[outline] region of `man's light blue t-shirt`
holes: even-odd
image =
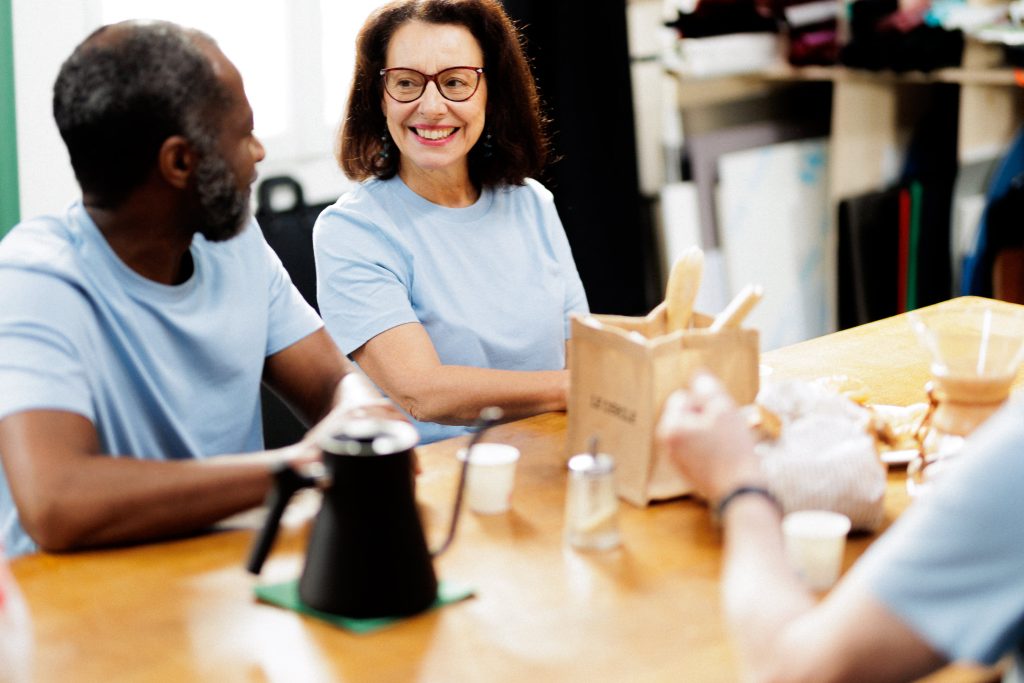
[[[412,192],[398,176],[388,180],[369,179],[321,213],[314,230],[319,306],[328,330],[343,352],[349,355],[375,336],[398,325],[419,322],[424,326],[443,364],[511,370],[552,370],[565,368],[565,343],[569,336],[569,313],[588,311],[586,297],[550,191],[531,179],[525,185],[484,189],[476,204],[463,208],[441,207]],[[416,422],[423,443],[464,434],[468,428]]]
[[[1007,404],[967,441],[959,461],[898,519],[894,526],[868,550],[851,574],[851,580],[862,581],[893,612],[936,649],[951,659],[993,664],[1008,652],[1016,655],[1016,666],[1009,679],[1020,680],[1022,647],[1024,643],[1024,485],[1024,399]]]
[[[0,419],[17,412],[36,409],[64,410],[83,415],[96,426],[104,454],[156,460],[200,458],[210,455],[261,450],[260,384],[265,359],[315,331],[323,324],[291,284],[287,274],[252,219],[238,237],[214,244],[197,235],[190,248],[195,270],[187,281],[174,287],[156,283],[135,273],[117,257],[80,203],[74,203],[64,217],[44,217],[21,223],[0,244]],[[36,549],[21,527],[5,475],[0,470],[0,538],[11,557]]]

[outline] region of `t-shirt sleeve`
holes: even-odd
[[[88,303],[74,285],[44,274],[0,268],[0,291],[7,293],[0,308],[0,419],[24,410],[64,410],[80,414],[91,420],[95,418],[88,378],[83,363],[89,360],[82,357],[86,332],[80,323],[94,318]]]
[[[254,223],[249,229],[254,249],[266,268],[266,281],[268,289],[268,319],[267,340],[265,355],[270,356],[290,346],[320,328],[324,324],[316,312],[306,301],[295,286],[279,258],[263,237],[259,228]]]
[[[864,583],[889,609],[938,650],[950,658],[992,664],[1024,638],[1024,524],[1020,524],[1020,501],[1024,485],[1024,462],[1020,452],[1024,439],[1024,407],[1019,404],[1006,406],[998,416],[984,425],[967,443],[959,461],[897,521],[891,529],[871,547],[850,577]]]
[[[530,180],[529,184],[539,196],[541,203],[543,220],[548,242],[559,264],[564,279],[565,289],[564,312],[564,333],[566,339],[570,338],[571,325],[569,317],[572,312],[589,313],[589,306],[584,288],[578,272],[568,239],[556,208],[551,192],[535,181]]]
[[[401,246],[377,224],[363,213],[335,205],[321,214],[314,229],[314,250],[317,272],[317,294],[320,311],[329,332],[344,354],[350,354],[378,334],[399,325],[418,321],[410,299],[412,272]]]

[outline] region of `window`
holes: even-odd
[[[198,28],[210,34],[241,72],[254,113],[256,132],[267,148],[268,159],[275,168],[332,156],[334,133],[344,111],[355,54],[355,36],[369,12],[384,3],[379,0],[201,0],[97,0],[96,24],[103,24],[131,18],[163,19]]]
[[[333,126],[340,120],[351,85],[351,79],[355,58],[355,40],[360,27],[372,10],[385,3],[372,0],[363,0],[359,2],[332,0],[319,0],[322,24],[322,56],[323,72],[322,91],[324,95],[322,113],[325,121],[330,121]]]

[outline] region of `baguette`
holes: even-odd
[[[727,306],[724,310],[717,315],[710,326],[709,331],[716,332],[726,327],[738,327],[742,321],[750,311],[761,299],[763,295],[763,288],[759,285],[747,285]]]
[[[685,329],[689,324],[698,290],[702,279],[704,263],[704,252],[695,245],[686,249],[674,262],[667,282],[666,293],[667,332]]]

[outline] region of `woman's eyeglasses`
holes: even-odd
[[[434,82],[440,94],[449,101],[460,102],[467,100],[474,95],[478,88],[484,67],[454,66],[430,75],[409,68],[399,67],[381,69],[380,74],[383,78],[385,90],[394,100],[403,103],[408,103],[416,100],[424,94],[428,82]]]

